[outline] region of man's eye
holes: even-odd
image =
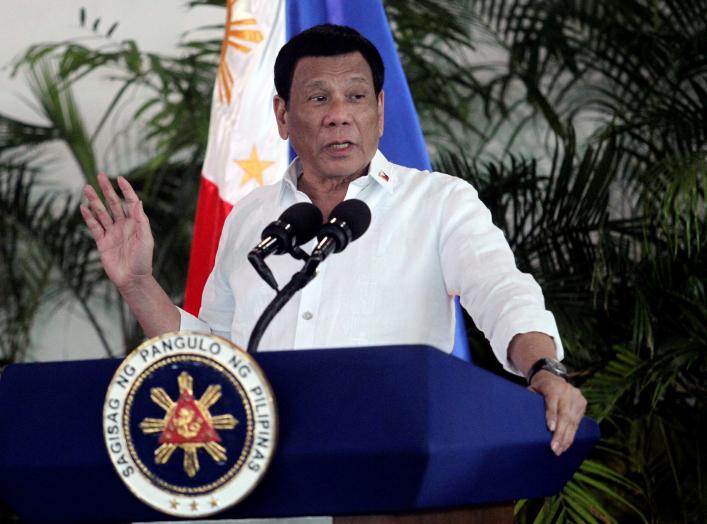
[[[316,96],[311,96],[309,99],[312,101],[319,102],[323,102],[327,100],[327,97],[323,95],[314,95]]]
[[[363,93],[356,93],[351,95],[351,98],[355,100],[362,100],[366,98],[366,95]]]

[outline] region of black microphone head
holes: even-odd
[[[326,238],[333,240],[335,245],[334,252],[337,253],[341,251],[352,241],[357,239],[366,231],[370,224],[371,218],[371,213],[369,208],[363,201],[355,199],[350,199],[342,202],[335,207],[330,214],[328,221],[323,225],[319,232],[318,237],[320,241]]]
[[[313,203],[300,202],[291,206],[282,213],[279,219],[280,220],[291,225],[296,237],[295,245],[305,244],[315,237],[321,226],[323,221],[323,217],[321,212]]]
[[[360,200],[356,199],[351,199],[340,202],[332,211],[329,217],[329,222],[333,219],[346,222],[351,230],[351,241],[355,240],[365,233],[369,226],[371,221],[371,211],[367,204]]]
[[[306,243],[315,236],[322,224],[322,215],[319,209],[311,203],[298,203],[291,206],[282,213],[278,219],[267,226],[263,231],[261,237],[264,240],[270,237],[278,240],[271,248],[271,252],[277,254],[285,253],[289,249]]]

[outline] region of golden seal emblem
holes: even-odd
[[[169,515],[184,517],[200,517],[214,514],[240,501],[252,491],[265,473],[274,453],[277,431],[277,416],[272,391],[262,371],[252,357],[221,337],[196,333],[180,332],[149,339],[129,354],[114,375],[106,396],[103,419],[104,435],[108,453],[117,472],[130,490],[146,504]]]

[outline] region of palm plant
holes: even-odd
[[[393,16],[413,10],[418,16],[396,22],[400,37],[413,34],[420,45],[399,46],[406,65],[419,72],[436,60],[432,53],[446,50],[440,78],[410,75],[424,125],[436,132],[440,122],[425,117],[436,108],[425,92],[467,89],[474,113],[462,102],[453,118],[446,115],[448,103],[439,112],[447,122],[461,122],[444,130],[455,133],[453,141],[440,142],[439,168],[472,180],[507,236],[522,268],[533,273],[543,285],[550,308],[556,313],[570,361],[579,371],[575,379],[584,386],[592,415],[601,421],[604,437],[590,465],[594,475],[581,470],[560,496],[540,504],[522,501],[517,508],[520,520],[540,522],[703,522],[707,516],[703,485],[705,432],[702,422],[705,405],[707,318],[705,304],[705,170],[707,93],[705,33],[707,8],[706,2],[539,2],[523,1],[423,2],[411,7],[396,1],[387,2]],[[421,28],[428,16],[449,22],[449,31],[467,30],[465,46],[429,49]],[[468,53],[487,47],[504,59],[464,72]],[[476,349],[488,345],[472,327],[471,334]],[[534,149],[520,147],[520,139],[536,135]],[[467,133],[471,125],[481,133]],[[475,351],[478,362],[484,351]]]
[[[157,241],[154,270],[158,279],[176,301],[181,301],[186,273],[193,216],[201,165],[206,146],[211,88],[221,40],[205,38],[183,41],[180,56],[172,57],[142,52],[134,41],[113,39],[118,24],[112,24],[105,34],[100,33],[100,20],[88,21],[83,8],[78,16],[82,26],[90,26],[93,37],[92,45],[74,42],[41,44],[31,47],[16,64],[15,72],[26,71],[37,111],[48,125],[32,125],[0,114],[0,163],[5,201],[0,216],[13,242],[7,245],[3,277],[4,295],[14,298],[0,308],[0,317],[7,320],[2,340],[3,356],[10,360],[19,359],[30,342],[29,333],[40,305],[51,295],[58,296],[67,291],[76,299],[97,333],[108,355],[119,354],[135,345],[141,337],[137,326],[120,304],[120,299],[111,287],[95,285],[105,280],[100,269],[95,269],[95,253],[64,248],[61,260],[46,252],[46,236],[58,235],[58,231],[43,231],[38,225],[53,220],[66,227],[66,236],[55,236],[57,246],[71,238],[87,240],[75,203],[68,197],[38,196],[34,189],[42,171],[40,151],[45,144],[58,141],[67,146],[86,182],[95,186],[99,169],[128,177],[141,194]],[[95,128],[88,131],[73,92],[73,86],[85,76],[108,70],[117,89]],[[141,89],[145,103],[135,109],[121,135],[133,135],[140,148],[120,148],[124,141],[113,141],[118,148],[101,161],[96,157],[95,144],[100,135],[108,133],[106,124],[119,118],[124,102]],[[123,337],[122,348],[112,348],[89,303],[96,298],[118,306]],[[36,247],[36,256],[43,259],[42,274],[12,273],[25,241]],[[75,267],[76,282],[67,287],[68,276],[56,270],[58,263]],[[25,212],[27,223],[20,229],[15,214]],[[56,213],[58,200],[63,200],[63,211]],[[25,208],[15,208],[19,199]]]
[[[44,300],[61,292],[70,292],[85,309],[91,319],[93,314],[85,301],[95,284],[98,267],[96,256],[90,244],[77,226],[74,204],[71,200],[45,194],[37,199],[31,199],[34,185],[32,181],[33,172],[27,165],[4,162],[0,164],[0,206],[5,210],[0,217],[0,230],[4,244],[0,252],[0,283],[4,304],[0,312],[0,326],[3,336],[0,340],[0,359],[7,361],[22,360],[30,343],[31,321]]]

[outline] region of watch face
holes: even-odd
[[[554,372],[559,373],[566,374],[567,372],[565,366],[558,361],[551,359],[547,359],[546,363],[547,367],[554,371]]]

